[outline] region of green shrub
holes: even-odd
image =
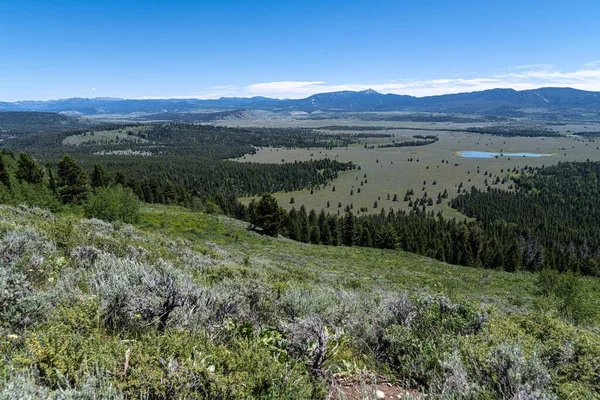
[[[441,380],[444,374],[442,361],[450,355],[458,345],[460,336],[475,333],[481,328],[482,317],[474,305],[467,303],[453,303],[444,297],[428,297],[418,302],[411,318],[398,321],[386,328],[382,339],[384,358],[408,383],[429,386],[434,382]]]
[[[139,221],[139,200],[133,192],[129,188],[125,189],[119,186],[115,188],[106,188],[100,187],[95,189],[93,193],[89,196],[87,201],[84,205],[84,209],[86,217],[91,218],[96,218],[111,222],[118,221],[129,223],[133,223]]]
[[[69,217],[64,218],[57,218],[50,224],[49,231],[50,235],[57,247],[65,252],[69,252],[81,238],[78,235],[77,228],[75,222],[75,218]]]
[[[554,308],[564,320],[577,324],[588,322],[594,315],[594,308],[591,299],[587,299],[580,288],[582,283],[581,278],[575,275],[571,272],[565,273],[560,273],[556,270],[546,269],[539,273],[536,282],[536,287],[539,295],[544,297],[544,301],[539,303],[542,308]]]
[[[501,398],[532,398],[536,399],[551,398],[555,397],[548,393],[547,388],[550,382],[550,376],[542,361],[537,353],[526,354],[523,349],[519,344],[511,343],[503,343],[492,348],[488,356],[487,365],[490,368],[488,377],[489,377],[497,395]]]
[[[209,214],[222,214],[223,212],[220,206],[214,202],[210,201],[207,201],[204,206],[204,211]]]
[[[326,388],[322,381],[312,379],[302,365],[289,358],[280,358],[273,350],[271,341],[250,330],[248,334],[236,333],[217,344],[202,333],[194,334],[181,330],[174,331],[168,330],[162,335],[152,330],[133,336],[110,335],[99,321],[100,311],[96,302],[89,299],[62,308],[51,322],[30,333],[25,341],[25,348],[13,358],[15,364],[25,370],[36,367],[41,381],[47,388],[58,389],[66,386],[83,391],[91,378],[98,382],[106,382],[129,398],[189,398],[212,399],[247,398],[280,399],[316,399],[326,397]]]
[[[33,323],[40,320],[46,315],[47,309],[47,305],[42,295],[36,293],[23,272],[12,264],[8,264],[0,268],[0,323],[10,330],[21,330]]]
[[[483,329],[480,335],[463,338],[461,347],[467,368],[474,379],[497,396],[523,391],[529,393],[547,393],[547,398],[552,398],[552,392],[560,398],[596,398],[600,390],[600,340],[595,333],[575,327],[557,318],[544,315],[524,314],[512,316],[494,315]]]
[[[23,204],[32,207],[38,207],[55,212],[62,210],[62,205],[53,192],[43,183],[37,183],[33,184],[25,181],[20,182],[14,181],[11,185],[11,190],[5,186],[0,186],[0,203],[14,205],[19,205]]]

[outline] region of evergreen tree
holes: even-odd
[[[88,191],[86,174],[83,170],[72,157],[65,154],[58,164],[58,192],[62,202],[66,204],[69,203],[78,203],[85,199]]]
[[[257,225],[256,214],[256,201],[257,200],[253,199],[249,202],[248,207],[248,220],[253,224]]]
[[[24,153],[20,153],[17,165],[16,177],[20,182],[23,181],[33,184],[37,184],[42,182],[43,178],[43,170],[33,159],[30,154]]]
[[[336,246],[342,245],[341,244],[341,235],[340,224],[338,218],[334,216],[328,216],[328,223],[330,228],[331,236],[331,245]]]
[[[342,243],[347,246],[354,246],[354,237],[355,231],[354,216],[352,212],[348,211],[344,219],[343,234]]]
[[[10,190],[11,189],[10,178],[6,165],[2,156],[0,156],[0,183],[8,189]]]
[[[310,213],[309,211],[308,221],[309,219],[309,224],[311,227],[317,225],[317,215],[315,210],[314,209],[311,209]]]
[[[517,238],[514,238],[507,252],[505,259],[505,269],[510,272],[516,271],[520,269],[521,261],[521,253],[519,241]]]
[[[395,229],[389,223],[385,223],[380,225],[377,231],[376,236],[376,246],[380,248],[387,249],[396,249],[399,244],[399,239]]]
[[[264,233],[270,236],[276,236],[279,234],[285,215],[283,210],[278,205],[277,200],[269,193],[267,193],[262,196],[256,207],[256,225],[260,227]]]
[[[373,245],[371,236],[369,228],[363,227],[361,236],[360,241],[360,246],[365,247],[372,247]]]
[[[91,186],[94,188],[102,187],[106,187],[107,185],[107,180],[105,172],[101,165],[95,164],[90,179]]]
[[[116,185],[126,186],[126,179],[125,175],[121,172],[117,172],[115,175],[114,181]]]
[[[330,227],[328,223],[327,217],[324,211],[322,210],[318,218],[318,226],[320,231],[320,235],[321,243],[327,245],[331,244],[332,240],[332,237]]]
[[[310,239],[310,226],[307,214],[306,208],[303,204],[300,208],[298,217],[300,230],[300,242],[308,243]]]
[[[292,208],[288,214],[287,223],[287,230],[288,234],[287,235],[290,239],[298,241],[300,240],[300,229],[298,221],[298,213],[296,209]]]
[[[54,193],[56,193],[57,189],[57,184],[56,179],[52,170],[51,166],[48,163],[47,167],[48,177],[48,186],[50,190]]]
[[[310,236],[310,243],[315,244],[319,244],[321,243],[319,226],[315,225],[311,227]]]

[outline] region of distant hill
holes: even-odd
[[[79,129],[89,127],[95,123],[85,118],[73,117],[50,112],[35,112],[19,111],[17,112],[0,112],[0,134],[9,135],[14,135],[23,134],[41,131]]]
[[[206,113],[184,113],[168,112],[146,115],[135,119],[143,121],[168,121],[192,123],[211,122],[244,118],[248,112],[245,110],[233,110],[231,111],[225,111]]]
[[[105,98],[97,98],[91,99],[79,98],[45,101],[0,102],[0,111],[26,111],[65,112],[88,115],[143,113],[150,114],[179,113],[188,113],[201,110],[237,110],[241,109],[256,110],[289,111],[371,112],[378,111],[403,111],[465,113],[491,115],[518,115],[521,108],[532,108],[557,112],[569,112],[575,110],[585,110],[600,113],[600,93],[567,88],[542,88],[532,90],[496,89],[474,92],[422,97],[391,94],[382,94],[370,89],[358,92],[346,91],[316,94],[303,99],[276,99],[263,97],[241,98],[223,98],[210,100],[188,99],[156,99],[140,100]],[[155,117],[151,115],[143,118]]]

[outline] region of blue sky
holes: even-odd
[[[210,98],[225,96],[303,97],[317,92],[373,88],[379,91],[421,96],[502,87],[524,89],[542,86],[567,86],[600,91],[600,1],[511,0],[327,1],[228,1],[88,0],[18,1],[0,0],[0,101],[78,97],[187,97]]]

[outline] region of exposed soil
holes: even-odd
[[[366,400],[389,399],[423,399],[427,396],[416,390],[410,389],[406,389],[400,386],[385,382],[376,384],[367,379],[367,381],[356,378],[336,378],[332,385],[329,398],[333,400]]]

